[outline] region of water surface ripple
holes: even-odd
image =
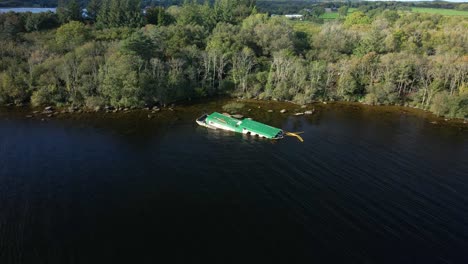
[[[292,138],[274,142],[198,127],[193,121],[197,114],[181,112],[160,120],[130,115],[120,118],[57,119],[44,122],[9,113],[0,116],[0,263],[154,263],[164,257],[170,257],[175,262],[209,262],[230,263],[279,261],[285,263],[468,263],[468,133],[456,127],[434,126],[423,118],[398,112],[374,113],[360,109],[328,108],[311,117],[283,117],[267,120],[290,131],[304,131],[305,142],[301,143]]]

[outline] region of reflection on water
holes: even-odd
[[[276,141],[263,140],[238,134],[198,127],[193,120],[203,113],[221,109],[222,101],[176,108],[175,112],[163,111],[150,120],[145,112],[73,116],[43,121],[38,118],[27,119],[24,112],[1,112],[0,117],[0,263],[106,263],[120,260],[131,263],[153,263],[163,257],[169,257],[175,262],[213,261],[223,263],[280,261],[285,263],[326,262],[337,261],[351,263],[466,263],[468,258],[465,252],[468,245],[468,134],[464,127],[432,125],[425,117],[388,109],[375,110],[350,105],[317,106],[314,116],[290,116],[298,107],[254,102],[247,104],[243,114],[290,131],[304,131],[304,144],[293,138]],[[277,113],[282,107],[290,109],[288,115]]]

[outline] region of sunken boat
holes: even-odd
[[[270,126],[253,120],[249,118],[245,118],[241,120],[233,117],[216,112],[210,114],[204,114],[195,121],[200,125],[209,128],[214,129],[218,129],[236,132],[248,135],[257,136],[264,138],[271,139],[281,139],[285,136],[285,132],[281,129]]]

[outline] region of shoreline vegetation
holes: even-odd
[[[367,4],[350,12],[347,6],[339,7],[339,17],[331,22],[320,19],[324,11],[320,8],[303,10],[304,21],[296,21],[259,12],[253,0],[217,0],[213,2],[184,1],[181,5],[164,7],[158,6],[147,8],[141,13],[142,2],[138,0],[91,0],[84,3],[71,0],[59,2],[57,13],[0,13],[0,105],[30,105],[37,108],[38,113],[54,116],[56,112],[111,111],[123,111],[133,109],[146,109],[152,112],[167,108],[175,102],[220,96],[271,101],[289,101],[299,105],[307,105],[317,102],[354,102],[371,105],[397,105],[429,111],[440,117],[467,121],[468,115],[468,17],[453,17],[434,14],[412,13],[396,8],[382,8],[381,3]],[[87,16],[81,13],[82,8],[87,8]]]

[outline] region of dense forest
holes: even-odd
[[[59,2],[57,13],[6,13],[0,15],[0,104],[64,105],[70,105],[94,108],[106,106],[121,107],[142,107],[207,96],[221,95],[268,100],[288,100],[302,104],[317,101],[355,101],[371,104],[397,104],[429,110],[438,115],[461,118],[468,118],[468,18],[412,13],[404,10],[360,9],[350,13],[342,12],[339,19],[332,21],[293,21],[280,16],[270,16],[257,10],[254,0],[218,0],[211,2],[184,1],[181,5],[146,8],[143,13],[140,0],[90,0],[86,7],[88,14],[83,18],[81,2],[73,0]]]
[[[343,1],[329,0],[256,0],[258,10],[265,13],[276,14],[297,13],[303,9],[311,8],[318,6],[332,8],[338,8],[344,5],[353,8],[374,9],[381,9],[385,8],[390,9],[407,9],[413,7],[444,8],[447,9],[458,9],[462,4],[462,9],[467,7],[467,3],[461,3],[441,1],[417,1],[413,2],[391,1],[374,1],[352,0]],[[4,0],[0,2],[0,7],[57,7],[58,1],[56,0]],[[141,0],[142,6],[157,6],[168,7],[174,5],[182,5],[186,0]],[[86,7],[91,0],[80,0],[76,2],[81,6]],[[208,0],[209,4],[213,4],[216,0]],[[203,3],[207,0],[198,0],[198,3]]]

